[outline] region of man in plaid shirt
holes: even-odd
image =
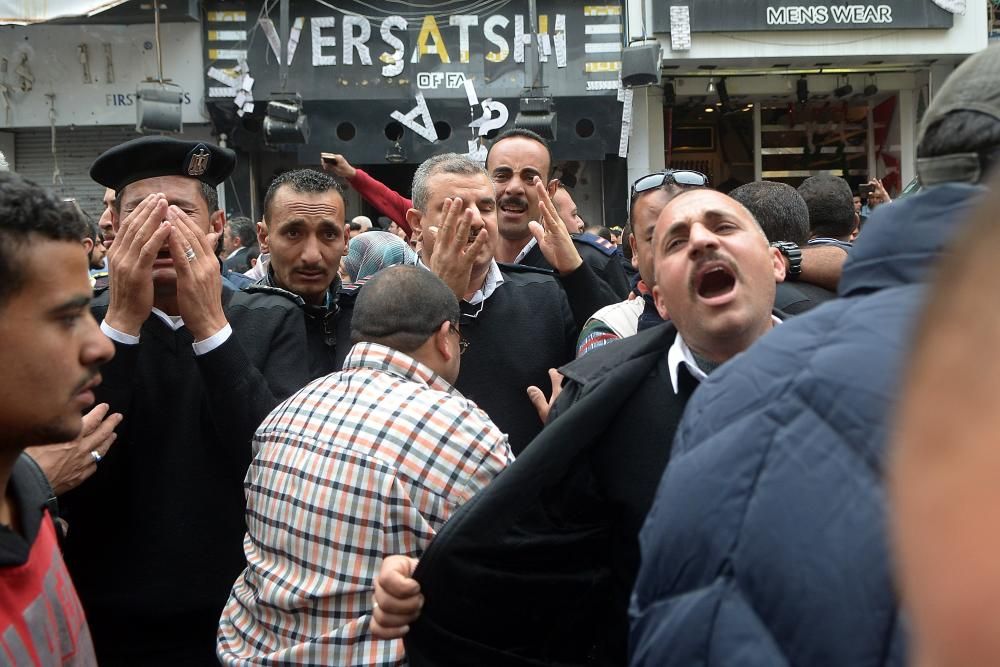
[[[340,371],[314,381],[275,409],[256,431],[254,445],[258,453],[246,476],[248,534],[244,543],[248,566],[234,586],[220,622],[217,649],[223,664],[396,665],[406,661],[401,640],[377,640],[369,633],[376,573],[385,554],[419,555],[454,510],[486,485],[513,459],[505,436],[476,405],[451,387],[459,372],[459,358],[466,345],[458,330],[459,307],[453,292],[434,274],[421,268],[399,266],[384,270],[365,285],[356,302],[352,325],[353,347]]]

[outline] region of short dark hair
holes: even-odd
[[[798,188],[799,193],[805,201],[809,212],[810,233],[814,236],[822,236],[842,239],[850,236],[856,227],[856,214],[853,201],[853,193],[849,184],[843,178],[825,174],[808,177]]]
[[[632,193],[629,204],[629,210],[628,223],[631,224],[632,220],[632,213],[639,198],[657,190],[662,190],[670,194],[671,199],[691,190],[712,189],[708,186],[691,185],[679,184],[671,180],[665,180],[663,184],[658,188]]]
[[[351,322],[351,343],[366,342],[377,343],[405,353],[410,353],[419,348],[445,322],[458,323],[460,312],[457,298],[441,279],[427,269],[413,266],[393,266],[380,271],[367,281],[358,294]]]
[[[21,261],[22,250],[35,239],[80,243],[89,233],[86,223],[77,212],[76,207],[60,200],[47,190],[36,184],[10,172],[0,172],[0,306],[5,305],[12,295],[23,287],[25,276]]]
[[[769,181],[757,181],[738,186],[728,195],[744,206],[755,217],[769,241],[789,241],[801,245],[808,243],[810,230],[808,205],[796,189],[784,183]]]
[[[549,170],[551,171],[553,167],[551,157],[551,151],[548,142],[540,135],[534,131],[523,128],[516,128],[516,127],[504,131],[497,136],[492,142],[487,152],[487,163],[489,159],[489,155],[497,144],[506,139],[513,138],[524,138],[538,143],[544,147],[549,158]]]
[[[289,186],[294,191],[300,193],[320,194],[332,191],[337,193],[344,200],[343,190],[334,178],[328,174],[311,169],[298,169],[284,172],[272,180],[265,194],[263,209],[265,217],[269,216],[270,207],[279,189],[283,186]]]
[[[611,230],[604,226],[598,225],[590,225],[585,228],[584,232],[589,233],[604,239],[610,242],[613,240]]]
[[[489,181],[488,175],[481,165],[465,155],[454,153],[446,153],[434,156],[420,164],[414,174],[411,187],[412,206],[423,213],[427,213],[427,205],[430,199],[429,181],[435,175],[439,173],[462,175],[481,175]]]
[[[243,247],[249,247],[256,241],[256,225],[250,218],[243,216],[236,216],[228,220],[228,224],[232,235],[238,237]]]
[[[981,182],[1000,161],[1000,121],[993,117],[973,110],[963,110],[950,113],[927,129],[916,150],[917,158],[928,158],[963,153],[978,153],[981,170]]]

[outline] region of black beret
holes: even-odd
[[[216,186],[227,178],[235,168],[236,156],[234,151],[203,142],[188,141],[162,136],[144,136],[110,148],[97,158],[90,168],[90,177],[98,183],[119,192],[128,184],[148,178],[163,176],[187,176],[211,185]]]

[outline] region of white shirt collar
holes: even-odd
[[[466,300],[470,304],[475,305],[483,302],[491,296],[495,291],[504,281],[503,275],[495,259],[492,259],[490,265],[485,281],[481,289],[476,291],[470,298]]]
[[[515,264],[520,264],[524,258],[537,244],[537,241],[533,236],[528,242],[522,249],[515,258],[513,262]]]
[[[671,383],[674,393],[679,394],[678,371],[681,363],[685,364],[691,375],[700,383],[706,379],[707,375],[697,364],[692,352],[679,332],[668,352],[667,360]],[[783,322],[772,314],[772,320],[775,326]]]
[[[488,299],[505,280],[495,259],[491,259],[490,267],[483,285],[481,289],[477,290],[470,298],[466,300],[468,304],[476,305]],[[430,268],[422,260],[418,255],[417,261],[417,265],[430,271]]]
[[[183,319],[179,316],[172,316],[157,308],[153,307],[150,311],[159,318],[169,327],[174,331],[178,330],[184,326]]]
[[[237,255],[240,251],[244,249],[244,248],[245,247],[242,246],[238,247],[226,257],[227,260],[232,258]]]

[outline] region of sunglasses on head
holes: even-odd
[[[648,191],[660,188],[666,184],[672,183],[683,186],[706,187],[709,183],[707,176],[694,170],[678,170],[668,169],[644,176],[636,180],[631,187],[630,196],[630,201],[634,201],[637,196]]]

